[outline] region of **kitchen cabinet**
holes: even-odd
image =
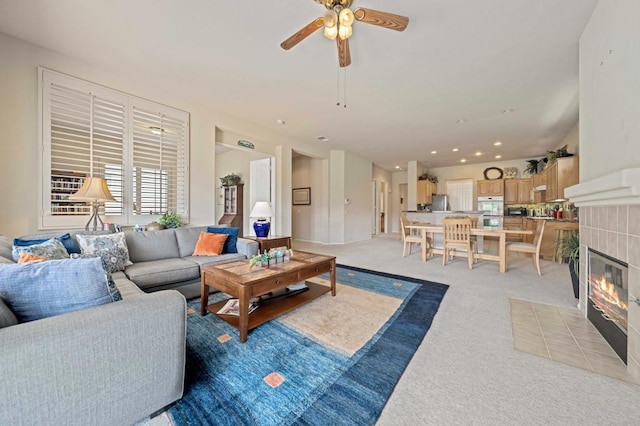
[[[506,229],[522,230],[525,229],[524,226],[523,221],[526,220],[521,217],[511,217],[505,216],[503,219],[503,228]],[[507,234],[506,239],[509,242],[522,242],[524,236],[520,235]],[[505,195],[506,193],[506,182],[505,183]]]
[[[525,179],[508,179],[504,180],[504,204],[526,204],[531,202],[531,178]]]
[[[432,195],[437,192],[437,185],[429,180],[419,180],[417,183],[417,192],[416,196],[417,204],[432,204]]]
[[[546,201],[550,202],[561,199],[565,199],[564,190],[568,187],[577,184],[579,179],[579,157],[575,156],[567,157],[558,158],[548,165],[544,172],[546,176]]]
[[[533,188],[535,188],[542,185],[546,185],[546,174],[543,172],[539,173],[537,173],[532,175],[531,179]]]
[[[481,180],[477,181],[477,197],[492,196],[504,196],[504,181],[501,179],[494,179],[492,180]]]

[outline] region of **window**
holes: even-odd
[[[79,188],[86,177],[93,176],[104,177],[116,202],[108,202],[101,209],[100,214],[104,221],[126,224],[151,222],[167,211],[177,212],[188,222],[188,172],[189,114],[91,83],[41,68],[40,73],[41,130],[43,145],[41,160],[43,173],[40,191],[41,213],[40,228],[84,226],[91,209],[87,204],[67,199]]]
[[[451,210],[456,211],[472,211],[476,209],[474,208],[473,195],[474,183],[473,179],[461,179],[459,180],[446,180],[446,192],[449,196],[450,206]]]

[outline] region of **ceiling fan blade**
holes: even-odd
[[[343,40],[336,36],[338,50],[339,64],[340,67],[347,67],[351,64],[351,60],[349,44],[348,39]]]
[[[285,50],[289,50],[310,35],[323,26],[325,20],[321,17],[319,17],[303,28],[281,43],[281,47]]]
[[[404,31],[408,25],[409,19],[408,17],[370,9],[363,8],[359,8],[354,11],[355,19],[362,22],[379,26],[399,31]]]

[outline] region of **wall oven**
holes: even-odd
[[[503,227],[504,204],[503,197],[494,196],[492,197],[478,197],[478,210],[483,213],[483,227],[498,228]]]

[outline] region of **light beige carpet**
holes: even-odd
[[[337,283],[336,297],[333,297],[328,293],[309,303],[281,317],[281,321],[307,335],[319,342],[341,353],[350,356],[360,349],[389,319],[395,312],[401,304],[402,300]],[[329,286],[328,280],[314,278],[308,281]]]

